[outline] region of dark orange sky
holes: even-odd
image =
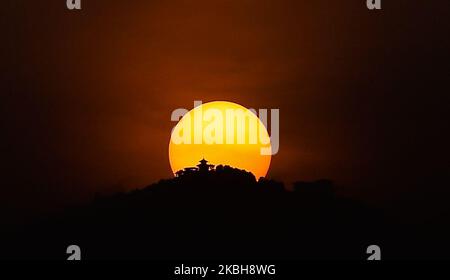
[[[170,113],[178,107],[192,108],[194,101],[229,100],[252,108],[280,108],[281,140],[279,155],[274,156],[269,176],[285,182],[329,178],[345,186],[344,192],[354,196],[391,198],[415,188],[417,182],[442,175],[449,158],[438,156],[448,151],[446,121],[447,109],[449,68],[445,62],[449,57],[449,1],[420,3],[384,1],[384,10],[380,12],[367,11],[363,0],[338,1],[84,1],[82,12],[70,12],[65,9],[65,0],[47,1],[7,1],[5,56],[3,66],[6,79],[2,87],[1,124],[5,135],[1,141],[6,161],[6,189],[13,205],[19,196],[27,196],[25,200],[61,202],[82,194],[134,188],[171,176],[167,150],[171,127]],[[392,182],[405,182],[400,188],[390,188]]]

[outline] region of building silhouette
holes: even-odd
[[[182,170],[177,171],[175,174],[176,177],[182,177],[182,176],[191,174],[196,173],[207,173],[214,170],[215,165],[209,164],[208,165],[208,161],[203,158],[203,159],[199,161],[199,164],[195,167],[189,167],[185,168]]]
[[[210,164],[208,164],[208,161],[203,158],[200,162],[201,163],[197,165],[199,173],[200,172],[209,172],[210,170],[214,170],[214,165]]]

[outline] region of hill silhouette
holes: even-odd
[[[73,244],[80,245],[84,259],[147,259],[164,260],[185,259],[194,260],[198,259],[219,260],[230,259],[247,260],[340,259],[366,259],[366,247],[373,244],[384,246],[391,245],[389,238],[396,241],[395,232],[402,233],[379,212],[359,203],[335,196],[333,183],[328,180],[295,183],[293,191],[287,191],[282,183],[264,179],[256,180],[252,173],[226,166],[217,166],[214,170],[191,172],[172,179],[162,180],[143,189],[107,196],[99,196],[90,204],[66,211],[62,214],[23,228],[8,238],[3,251],[10,258],[49,258],[64,259],[66,247]],[[403,253],[401,244],[396,244],[399,252],[389,252],[395,256]]]

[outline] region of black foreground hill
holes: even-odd
[[[399,240],[403,240],[406,247],[412,235],[405,236],[395,224],[387,222],[380,212],[355,202],[335,197],[331,181],[297,182],[294,191],[287,191],[281,183],[261,179],[257,181],[251,173],[229,167],[218,166],[215,170],[204,172],[191,172],[169,180],[163,180],[144,189],[105,197],[98,197],[89,205],[68,211],[58,217],[53,217],[22,229],[11,236],[3,247],[3,255],[9,258],[35,258],[66,259],[66,247],[73,244],[81,247],[83,259],[226,260],[359,259],[367,259],[366,248],[375,243],[386,250],[387,257],[404,257],[408,254]]]

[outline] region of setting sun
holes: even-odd
[[[268,171],[271,160],[271,144],[267,129],[255,113],[244,107],[235,103],[223,101],[216,101],[203,104],[196,107],[183,116],[173,130],[169,146],[169,157],[171,168],[174,173],[185,168],[196,166],[199,160],[203,158],[216,165],[226,165],[252,172],[256,178],[265,177]]]

